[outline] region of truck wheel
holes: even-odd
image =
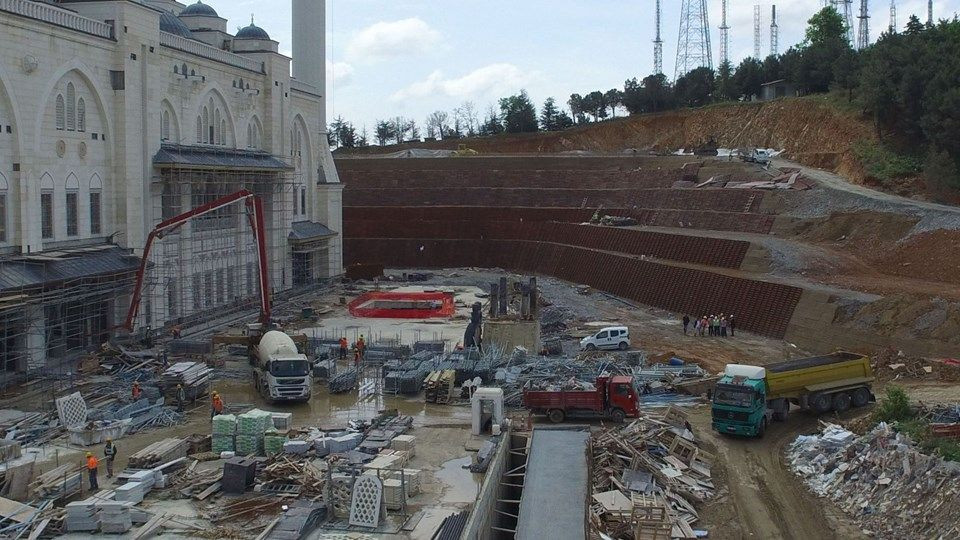
[[[596,350],[596,346],[595,345],[591,343],[592,344],[588,344],[585,349],[587,351],[594,351]]]
[[[834,394],[832,404],[833,402],[833,410],[838,413],[844,412],[850,409],[852,400],[850,394],[843,392],[839,392],[841,393]]]
[[[551,422],[556,423],[562,423],[565,418],[565,414],[563,410],[559,409],[553,409],[548,413],[548,417]]]
[[[763,418],[758,429],[757,435],[757,438],[762,438],[764,437],[767,426],[767,419]]]
[[[869,389],[862,387],[857,389],[852,392],[852,405],[857,408],[862,407],[868,404],[870,400],[871,395]]]
[[[817,393],[810,396],[808,401],[810,409],[814,411],[815,413],[820,414],[830,411],[832,403],[829,395],[821,393]]]
[[[620,409],[615,409],[611,412],[610,417],[613,422],[618,424],[623,423],[626,417],[625,412]]]
[[[629,347],[630,346],[626,343],[628,342],[620,342],[618,346],[619,350],[624,351],[626,351]]]
[[[773,414],[773,419],[779,422],[783,422],[787,421],[789,414],[789,404],[786,409],[775,411]]]

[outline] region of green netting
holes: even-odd
[[[211,451],[218,454],[225,451],[235,451],[234,435],[220,435],[214,434],[212,437],[211,447]]]
[[[212,433],[215,435],[235,435],[237,428],[237,417],[233,415],[218,415],[213,417],[212,426]]]

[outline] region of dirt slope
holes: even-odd
[[[864,119],[837,109],[820,96],[784,99],[763,103],[723,104],[703,108],[630,117],[582,126],[562,132],[510,135],[475,139],[409,143],[403,145],[369,148],[351,152],[371,154],[396,151],[404,148],[455,149],[460,142],[481,153],[549,153],[580,150],[603,152],[617,152],[627,149],[671,151],[681,148],[693,148],[713,139],[722,147],[769,147],[785,149],[791,158],[806,165],[831,169],[857,181],[862,175],[861,169],[850,148],[854,141],[874,137],[871,127]]]

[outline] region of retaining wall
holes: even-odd
[[[743,241],[672,234],[621,228],[555,222],[449,221],[411,221],[400,224],[393,220],[345,220],[344,238],[355,238],[522,240],[563,244],[605,251],[725,268],[739,268],[750,246],[749,242]]]
[[[693,316],[707,314],[723,313],[735,315],[738,328],[782,339],[802,292],[800,288],[718,274],[703,270],[678,267],[639,259],[635,257],[598,251],[582,247],[524,240],[435,239],[431,240],[346,238],[344,251],[349,262],[374,262],[389,267],[441,268],[456,267],[497,267],[552,276],[572,282],[582,284],[648,305]]]

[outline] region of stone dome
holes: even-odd
[[[190,39],[194,39],[192,33],[186,25],[176,16],[169,12],[162,12],[160,16],[160,30],[166,32]]]
[[[252,21],[250,25],[239,30],[234,39],[270,40],[270,37],[265,30],[257,26]]]
[[[180,16],[203,16],[218,17],[217,12],[210,6],[205,4],[200,0],[193,4],[181,11]]]

